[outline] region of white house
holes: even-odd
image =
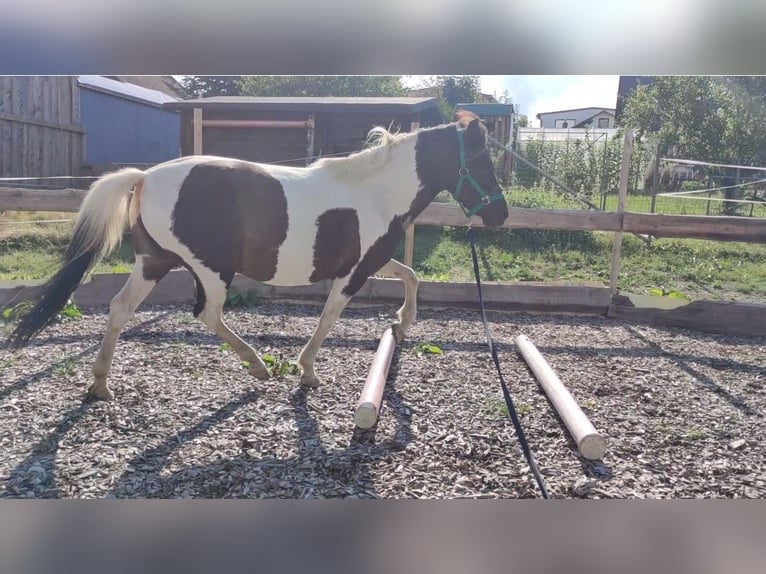
[[[539,113],[536,116],[540,122],[540,128],[583,128],[587,127],[596,128],[615,128],[615,108],[586,107],[588,108],[582,108]]]

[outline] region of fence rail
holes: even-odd
[[[766,243],[766,219],[726,216],[672,215],[586,210],[541,209],[510,207],[508,218],[502,227],[516,229],[622,232],[649,235],[656,237],[696,239],[757,243]],[[0,211],[26,211],[77,212],[86,191],[77,189],[35,190],[20,188],[0,187]],[[415,221],[415,225],[446,226],[460,227],[469,224],[460,208],[440,203],[431,203]],[[470,224],[475,227],[483,227],[480,217],[473,216]]]

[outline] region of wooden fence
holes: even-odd
[[[487,283],[491,306],[497,308],[544,311],[564,311],[593,313],[634,321],[687,327],[705,331],[752,336],[766,336],[766,305],[721,301],[670,302],[665,298],[618,294],[612,285],[530,284],[499,284]],[[580,231],[628,232],[660,237],[686,238],[755,243],[766,243],[766,219],[719,216],[664,215],[626,212],[603,212],[595,210],[563,210],[512,208],[503,228]],[[76,212],[86,192],[79,189],[35,190],[0,187],[0,211],[35,211]],[[424,225],[437,226],[466,226],[468,222],[460,209],[446,204],[431,203],[408,230],[406,256],[411,259],[416,227]],[[419,299],[428,304],[470,305],[475,287],[469,284],[434,284],[423,282]],[[257,288],[250,282],[246,286],[264,297],[321,299],[327,295],[327,286],[276,290],[264,287]],[[370,282],[368,292],[360,294],[362,298],[384,300],[399,297],[398,289],[378,280]],[[612,271],[619,270],[619,250],[614,250]],[[8,295],[16,293],[24,286],[4,285]],[[475,216],[470,223],[477,227],[482,227],[481,220]],[[171,295],[179,292],[177,286],[170,289]],[[95,284],[82,288],[93,290]],[[0,303],[7,298],[0,296]]]
[[[85,130],[81,127],[79,89],[76,78],[72,76],[0,76],[0,177],[42,177],[67,175],[78,176],[83,161],[85,138]]]
[[[620,232],[648,235],[660,238],[680,238],[753,243],[766,243],[766,219],[731,216],[668,215],[627,212],[620,213],[591,210],[540,209],[511,207],[503,228],[549,230]],[[33,211],[76,212],[86,191],[79,189],[34,190],[10,187],[0,187],[0,211]],[[461,209],[444,203],[431,203],[415,221],[415,225],[466,227],[468,223]],[[472,227],[482,227],[481,219],[475,215],[471,220]]]

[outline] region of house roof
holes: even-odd
[[[578,123],[576,127],[578,127],[586,123],[592,119],[597,116],[605,113],[614,117],[615,115],[614,111],[610,109],[601,109],[601,110],[589,116],[583,120]]]
[[[438,108],[437,99],[429,97],[261,97],[239,96],[217,96],[212,97],[170,102],[163,104],[163,109],[176,110],[187,110],[195,108],[225,110],[274,111],[299,111],[308,112],[321,111],[398,112],[411,113]]]
[[[615,113],[615,109],[602,107],[591,106],[589,107],[570,109],[559,110],[548,112],[542,112],[535,115],[539,119],[541,116],[552,115],[570,112],[574,112],[590,110],[599,110],[593,114],[595,115],[599,113],[606,112],[613,114]]]
[[[159,107],[168,102],[176,101],[176,98],[159,91],[146,88],[129,83],[110,79],[102,76],[87,75],[77,76],[78,84],[82,87],[95,91],[112,95],[139,102],[153,105]]]

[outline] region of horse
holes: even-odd
[[[254,349],[224,323],[223,309],[230,284],[237,273],[268,285],[295,286],[331,280],[331,287],[316,328],[299,355],[300,384],[312,388],[322,384],[313,367],[316,354],[345,307],[372,274],[398,278],[404,283],[404,301],[391,328],[399,342],[416,319],[418,279],[413,269],[392,258],[407,229],[440,191],[449,189],[468,217],[477,214],[488,229],[501,226],[509,214],[488,148],[486,127],[471,112],[459,111],[452,122],[397,134],[377,126],[369,130],[366,148],[344,157],[323,158],[301,168],[213,156],[184,156],[145,169],[125,168],[103,175],[90,186],[80,206],[61,267],[31,300],[31,310],[23,316],[8,338],[8,345],[18,350],[49,325],[96,263],[118,247],[127,224],[132,233],[136,261],[127,281],[110,303],[107,325],[92,371],[94,379],[87,392],[94,399],[109,400],[114,398],[107,381],[117,341],[125,324],[157,283],[171,270],[182,266],[190,272],[195,284],[194,316],[228,344],[249,367],[249,374],[264,380],[271,375]]]

